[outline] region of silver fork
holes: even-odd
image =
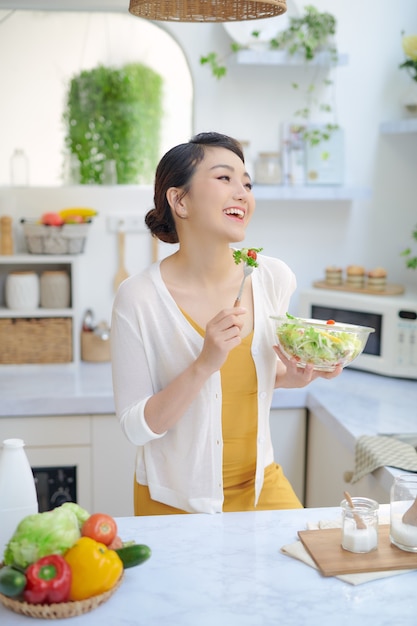
[[[243,291],[244,285],[246,279],[253,271],[253,266],[251,266],[245,263],[244,268],[244,274],[240,287],[237,297],[234,303],[234,307],[236,307],[240,305],[240,303]]]

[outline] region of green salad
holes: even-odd
[[[342,329],[332,330],[331,322],[328,328],[310,326],[305,322],[287,314],[288,320],[277,326],[276,333],[281,347],[286,355],[297,359],[303,364],[307,363],[312,364],[318,369],[327,369],[332,368],[338,364],[344,364],[351,361],[361,353],[363,346],[363,342],[357,335]]]

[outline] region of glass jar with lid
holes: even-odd
[[[379,504],[375,500],[364,497],[351,497],[353,508],[350,503],[345,499],[341,502],[342,514],[342,549],[356,553],[366,553],[377,549],[378,545],[378,514]]]
[[[396,477],[391,488],[390,499],[390,539],[393,544],[404,551],[417,552],[417,476],[410,474],[403,474]]]
[[[279,152],[263,152],[259,153],[255,162],[255,182],[259,184],[265,184],[278,185],[282,183],[282,178],[281,157]]]

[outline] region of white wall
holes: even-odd
[[[336,264],[345,267],[351,263],[363,264],[368,270],[380,264],[387,268],[389,282],[417,286],[417,273],[406,269],[400,251],[412,243],[411,230],[417,223],[417,134],[389,136],[379,134],[380,122],[406,117],[401,101],[411,81],[405,71],[397,68],[404,59],[401,44],[401,32],[417,34],[417,3],[413,0],[402,0],[394,5],[387,0],[317,0],[312,3],[321,10],[328,10],[336,16],[338,24],[336,43],[340,52],[349,54],[349,64],[336,70],[338,123],[346,130],[346,183],[351,186],[372,188],[372,199],[347,203],[319,202],[306,203],[290,202],[258,203],[257,212],[247,234],[247,244],[263,246],[266,252],[284,258],[296,272],[300,288],[309,287],[313,281],[323,277],[325,265]],[[219,81],[211,78],[209,70],[198,65],[199,56],[222,46],[226,52],[231,39],[215,26],[179,24],[171,27],[173,33],[181,32],[181,40],[190,62],[195,84],[195,130],[217,129],[250,141],[253,152],[277,149],[279,143],[280,123],[291,115],[293,92],[289,86],[293,71],[275,67],[231,67],[226,78]],[[311,3],[296,1],[297,8]]]
[[[29,160],[29,177],[31,186],[63,184],[63,166],[65,129],[62,117],[70,81],[73,76],[102,64],[113,67],[120,67],[126,63],[139,62],[149,66],[163,77],[163,107],[161,155],[174,144],[187,139],[192,130],[192,82],[184,52],[168,33],[151,22],[118,13],[58,12],[0,11],[0,17],[8,17],[0,25],[0,82],[2,95],[0,105],[0,185],[10,184],[10,158],[15,148],[23,148]],[[181,89],[177,89],[179,76],[181,76]]]
[[[402,62],[401,31],[417,34],[417,3],[413,0],[402,0],[394,6],[387,0],[315,0],[318,9],[331,11],[338,19],[337,43],[340,51],[349,54],[349,64],[336,70],[338,122],[346,131],[346,183],[351,186],[372,188],[372,199],[349,202],[260,202],[247,236],[248,245],[263,246],[266,253],[283,258],[296,272],[300,289],[321,278],[326,265],[358,263],[370,268],[380,264],[387,267],[389,282],[411,285],[417,283],[417,273],[406,269],[399,252],[411,242],[411,230],[417,222],[417,134],[388,136],[379,134],[379,124],[384,121],[404,117],[401,100],[408,85],[407,74],[397,66]],[[227,51],[231,40],[221,24],[182,24],[163,24],[182,46],[189,64],[194,84],[194,131],[217,130],[251,141],[252,152],[278,149],[280,123],[291,115],[294,94],[289,86],[293,72],[283,68],[230,67],[227,77],[220,81],[212,78],[209,70],[199,64],[199,57],[214,49]],[[141,197],[132,189],[57,188],[24,195],[0,188],[0,213],[29,216],[43,210],[81,203],[98,208],[101,214],[93,226],[83,263],[82,309],[93,306],[99,317],[109,317],[112,297],[111,283],[116,267],[116,239],[105,228],[105,213],[126,209],[134,211],[152,203],[152,193],[149,189]],[[20,112],[19,87],[10,83],[2,92],[0,112],[7,101],[7,126],[19,132]],[[141,253],[144,235],[128,235],[128,264],[130,271],[137,271],[143,260]],[[27,60],[29,52],[22,43],[22,47],[13,46],[13,53]],[[0,170],[0,180],[4,180],[4,160]],[[1,54],[0,66],[6,63],[7,56]],[[295,295],[292,311],[296,311],[297,299]]]

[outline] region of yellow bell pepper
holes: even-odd
[[[69,600],[74,601],[83,600],[103,593],[111,589],[116,583],[122,574],[123,570],[123,564],[119,556],[114,550],[110,550],[104,545],[88,537],[82,537],[65,553],[64,558],[71,568],[72,574],[72,579]]]

